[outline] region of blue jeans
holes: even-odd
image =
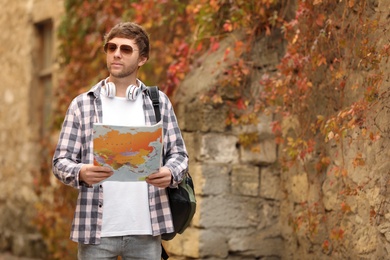
[[[101,237],[101,243],[97,245],[82,244],[78,243],[78,260],[116,260],[118,256],[122,256],[122,260],[138,259],[153,260],[161,260],[161,236],[141,235],[135,235],[133,236],[105,237]]]

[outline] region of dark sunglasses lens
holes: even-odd
[[[113,43],[107,43],[105,46],[104,50],[106,51],[104,52],[108,52],[110,53],[115,52],[116,48],[117,50],[117,45]]]
[[[127,45],[122,45],[121,44],[120,49],[123,54],[132,54],[133,50],[133,48],[131,46]]]
[[[104,51],[107,53],[111,53],[115,52],[118,47],[115,43],[106,43],[106,45],[104,47]],[[121,44],[120,49],[123,54],[132,54],[133,52],[133,48],[129,45],[122,45]]]

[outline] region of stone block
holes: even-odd
[[[228,227],[233,228],[243,228],[251,226],[253,227],[258,225],[260,220],[259,217],[260,198],[245,197],[241,196],[223,195],[225,196],[210,196],[202,198],[202,204],[200,209],[200,219],[199,226],[206,229],[219,227],[220,228],[224,228]]]
[[[279,174],[275,173],[273,168],[267,167],[266,167],[261,169],[260,190],[260,196],[267,199],[271,199],[278,200],[282,198],[282,195],[281,182]]]
[[[13,254],[18,256],[33,257],[43,257],[43,255],[46,249],[42,238],[40,234],[14,234],[13,238],[12,247],[12,252]]]
[[[279,53],[283,52],[284,45],[280,44],[271,44],[268,42],[277,41],[282,37],[279,32],[275,30],[270,37],[261,37],[255,41],[255,45],[252,51],[251,55],[253,55],[254,62],[256,67],[263,68],[272,68],[280,62]]]
[[[191,227],[200,227],[200,220],[202,205],[203,197],[196,194],[196,210],[192,220],[190,224]]]
[[[293,116],[285,117],[284,117],[281,123],[283,137],[291,136],[295,136],[296,130],[297,132],[300,127],[300,125],[299,120],[297,116],[291,115]]]
[[[298,173],[298,174],[291,176],[291,194],[292,200],[296,203],[301,203],[307,201],[307,198],[309,185],[306,173]]]
[[[387,242],[390,242],[390,223],[386,222],[383,223],[378,226],[378,231],[382,234],[383,234]]]
[[[238,152],[236,146],[238,139],[237,137],[231,135],[221,134],[206,134],[201,137],[201,146],[199,155],[196,157],[198,161],[220,163],[238,163]]]
[[[225,233],[220,230],[222,229],[209,228],[211,229],[204,230],[201,232],[200,241],[200,257],[203,258],[207,256],[208,257],[212,257],[218,259],[224,259],[228,256],[229,252],[229,246],[228,248],[227,238]]]
[[[274,137],[274,134],[273,134],[271,125],[272,121],[272,115],[268,115],[262,114],[258,116],[258,124],[256,125],[236,125],[232,127],[232,133],[236,135],[252,133],[257,133],[261,141],[262,140],[272,138]]]
[[[310,176],[314,178],[308,180],[308,181],[310,184],[308,188],[308,197],[307,201],[309,204],[310,205],[317,203],[322,200],[322,193],[321,189],[322,183],[320,179],[319,178],[315,179],[313,179],[318,176]],[[308,174],[312,174],[311,170],[310,173]]]
[[[224,132],[226,128],[227,108],[223,106],[215,107],[201,103],[198,99],[196,102],[190,103],[185,108],[185,117],[181,117],[180,119],[185,120],[184,127],[185,125],[185,130],[190,131],[213,132]]]
[[[260,179],[259,168],[255,166],[245,165],[236,165],[233,166],[231,182],[232,190],[232,194],[242,195],[247,196],[259,196],[259,185]]]
[[[191,72],[187,74],[185,78],[181,83],[176,93],[175,98],[176,103],[182,102],[185,103],[191,102],[192,100],[197,99],[200,95],[205,94],[215,86],[218,82],[219,75],[223,73],[224,69],[233,63],[238,62],[232,51],[227,57],[226,54],[226,49],[234,45],[238,41],[246,35],[240,31],[232,34],[221,41],[218,49],[212,52],[207,52],[197,59],[196,64],[195,63],[196,69],[191,70]]]
[[[280,201],[279,213],[279,217],[281,221],[279,221],[279,226],[282,236],[286,238],[286,240],[291,240],[295,234],[296,233],[293,228],[294,228],[290,220],[292,220],[295,214],[295,209],[294,203],[289,202],[289,201],[285,199]]]
[[[373,252],[375,252],[377,245],[377,240],[372,238],[377,237],[377,229],[374,227],[365,226],[364,228],[360,227],[360,228],[355,229],[352,235],[353,239],[353,247],[355,252],[360,255],[369,254]]]
[[[241,146],[240,149],[241,161],[245,163],[250,163],[258,165],[268,165],[273,163],[276,162],[277,157],[276,150],[276,144],[274,140],[272,139],[267,139],[257,143],[255,143],[248,147],[245,147]]]
[[[11,249],[12,241],[12,235],[10,231],[2,228],[0,231],[0,252],[3,251],[9,251]],[[1,228],[3,225],[0,226]]]
[[[276,226],[279,222],[280,214],[280,204],[281,203],[270,200],[265,200],[260,204],[259,211],[259,222],[257,228],[259,230],[267,229],[272,226]]]
[[[185,143],[189,158],[190,165],[189,165],[191,168],[191,164],[196,161],[196,159],[199,155],[200,154],[201,140],[201,135],[198,133],[196,133],[182,132],[183,139]]]
[[[340,182],[337,180],[333,178],[327,177],[329,178],[326,178],[322,186],[323,196],[323,203],[326,210],[334,210],[339,209],[340,205],[340,201],[338,200],[338,196],[340,189]]]
[[[183,132],[187,130],[186,127],[186,122],[185,120],[187,116],[186,113],[185,108],[186,110],[186,103],[179,103],[175,105],[174,104],[174,109],[178,123],[183,135]],[[173,102],[173,99],[170,100]]]
[[[279,229],[275,226],[263,231],[257,230],[248,230],[245,232],[236,233],[234,236],[230,236],[229,243],[229,250],[238,253],[243,256],[255,256],[257,260],[257,258],[269,256],[281,256],[283,249],[284,244],[283,240],[280,235]]]
[[[203,192],[205,184],[205,179],[202,172],[202,165],[197,163],[193,163],[195,164],[190,164],[189,169],[193,182],[194,186],[194,190],[196,195],[200,195],[204,193]]]
[[[203,195],[213,195],[224,194],[229,193],[230,189],[230,178],[229,174],[231,168],[224,164],[195,164],[191,165],[192,177],[194,182],[195,190],[196,194]]]
[[[200,247],[199,249],[200,234],[201,230],[194,228],[189,227],[181,234],[176,235],[175,238],[169,241],[163,241],[163,245],[168,254],[169,255],[173,254],[174,255],[188,257],[198,259],[199,257],[199,253]]]

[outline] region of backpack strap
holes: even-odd
[[[149,92],[151,100],[152,100],[154,110],[157,124],[161,119],[161,117],[159,105],[159,91],[157,86],[151,86],[153,87],[148,87]],[[163,260],[167,260],[169,257],[162,244],[161,243],[162,254],[161,252],[161,257]]]
[[[159,105],[159,91],[157,86],[151,86],[153,87],[148,87],[150,95],[150,97],[152,101],[155,114],[157,124],[161,119],[161,117]]]
[[[162,244],[161,245],[162,250],[161,257],[163,260],[167,260],[169,257]]]

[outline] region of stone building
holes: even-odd
[[[359,169],[348,163],[351,174],[344,182],[354,186],[365,185],[365,189],[346,199],[351,211],[341,217],[336,214],[339,206],[344,201],[338,196],[340,191],[334,176],[328,175],[321,179],[314,179],[312,174],[294,168],[287,172],[280,172],[275,165],[278,157],[278,151],[270,128],[271,116],[261,115],[259,125],[251,127],[237,127],[227,130],[225,126],[225,107],[215,108],[200,102],[196,97],[216,83],[216,76],[209,73],[224,54],[222,45],[221,50],[207,56],[201,67],[187,76],[177,95],[181,101],[175,109],[191,156],[190,172],[195,182],[198,204],[198,209],[191,227],[173,240],[164,244],[174,259],[379,259],[387,259],[390,251],[390,232],[387,188],[389,177],[389,112],[384,99],[376,119],[384,134],[381,142],[360,141],[343,148],[346,160],[353,161],[353,156],[359,149],[367,164]],[[38,198],[35,192],[36,181],[46,160],[50,160],[51,156],[44,147],[51,140],[46,122],[50,119],[52,107],[52,91],[56,86],[58,74],[56,31],[63,11],[63,1],[41,0],[0,0],[0,26],[2,40],[0,46],[0,73],[2,79],[0,101],[0,191],[0,252],[10,252],[18,256],[41,258],[45,249],[39,234],[31,221],[35,213],[35,204]],[[277,65],[283,54],[283,46],[273,47],[272,39],[259,39],[253,55],[258,71],[254,73],[252,82],[257,82],[262,74]],[[320,201],[325,209],[323,214],[315,215],[316,221],[325,216],[329,220],[316,236],[308,236],[304,229],[295,232],[289,223],[291,217],[314,213],[299,206],[306,203],[312,205]],[[339,251],[325,251],[321,244],[336,224],[344,226],[347,231],[342,242],[338,241]],[[368,0],[368,7],[380,16],[385,28],[389,32],[390,0]],[[238,136],[243,133],[257,133],[259,141],[253,144],[256,149],[251,150],[239,145]],[[382,63],[384,73],[383,90],[388,89],[390,70],[388,63]],[[382,215],[373,224],[371,210],[380,211]],[[328,148],[334,157],[341,147],[332,146]],[[384,44],[390,41],[388,34],[377,44]],[[230,45],[234,39],[229,37],[223,44]],[[295,124],[285,124],[289,128],[295,128]],[[276,34],[274,39],[281,39]]]
[[[52,96],[51,92],[55,85],[57,76],[56,53],[56,40],[55,33],[63,8],[63,1],[37,0],[19,0],[15,1],[1,0],[0,21],[1,38],[0,51],[0,59],[1,65],[0,74],[3,81],[1,85],[0,110],[0,141],[1,145],[0,152],[1,163],[0,170],[0,213],[0,251],[12,251],[15,255],[34,256],[39,256],[44,248],[39,234],[31,222],[34,214],[37,197],[34,191],[35,181],[41,171],[42,160],[47,160],[48,156],[42,143],[48,140],[49,130],[46,123],[50,116]]]

